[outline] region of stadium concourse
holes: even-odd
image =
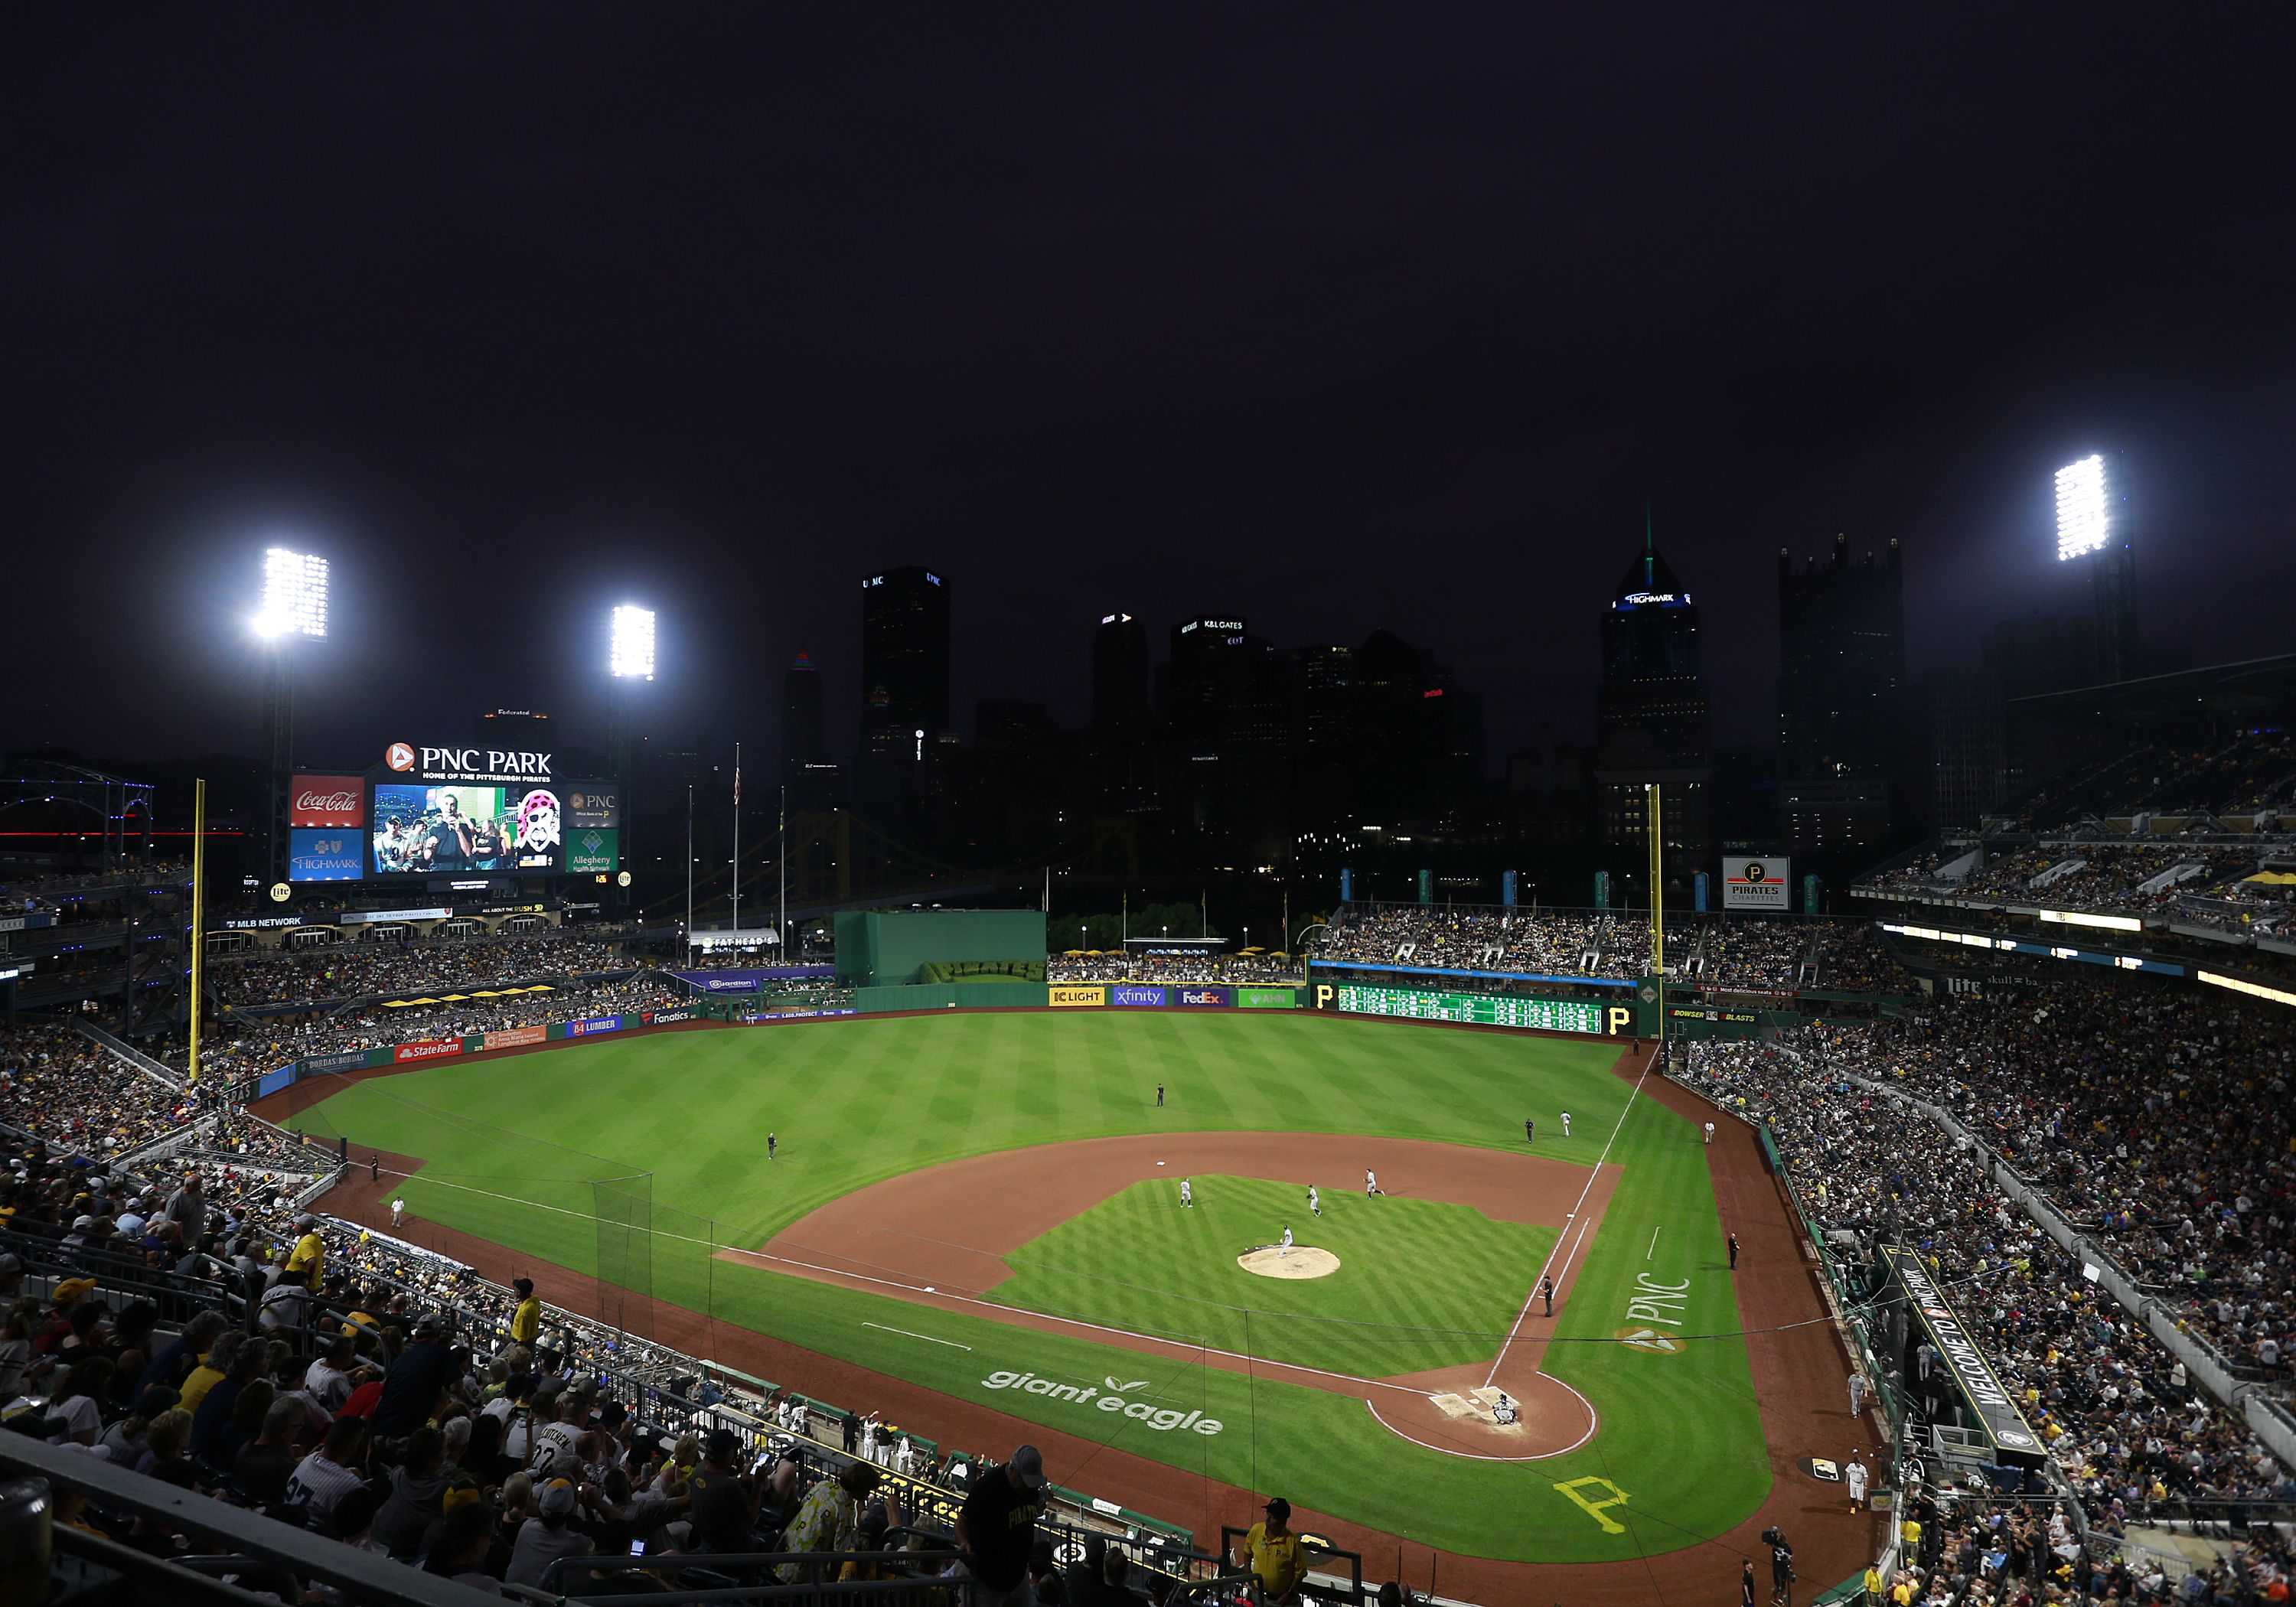
[[[350,1220],[307,1209],[337,1174],[337,1156],[248,1116],[228,1090],[275,1058],[545,1019],[544,995],[334,1014],[316,993],[296,1020],[238,1024],[201,1089],[55,1021],[0,1031],[0,1116],[23,1149],[12,1179],[0,1180],[0,1289],[16,1293],[0,1366],[12,1372],[6,1426],[62,1444],[107,1445],[113,1461],[448,1573],[497,1579],[554,1550],[626,1548],[627,1538],[725,1552],[696,1529],[693,1429],[736,1422],[744,1462],[794,1425],[800,1459],[757,1497],[762,1546],[814,1488],[839,1491],[847,1425],[790,1390],[760,1397],[680,1352],[612,1332],[578,1315],[591,1291],[554,1288],[537,1332],[519,1325],[517,1294],[472,1268],[387,1233],[388,1186],[361,1169],[337,1185]],[[1907,1460],[1870,1414],[1837,1453],[1865,1456],[1902,1499],[1874,1554],[1911,1601],[2284,1601],[2291,1562],[2278,1522],[2296,1513],[2296,1479],[2226,1402],[2218,1400],[1984,1176],[1975,1156],[1911,1102],[1942,1109],[2005,1158],[2234,1368],[2244,1389],[2285,1396],[2296,1333],[2296,1118],[2290,1035],[2277,1007],[2107,972],[1930,1002],[1912,1017],[1690,1046],[1685,1086],[1770,1129],[1811,1226],[1863,1263],[1885,1240],[1912,1242],[1958,1301],[2048,1446],[2048,1486],[2028,1494],[1980,1486]],[[1498,945],[1513,966],[1636,942],[1626,918],[1423,910],[1349,913],[1315,956],[1379,965]],[[1791,980],[1854,964],[1898,990],[1906,975],[1867,927],[1708,921],[1685,927],[1718,975]],[[982,1423],[927,1422],[918,1391],[849,1400],[856,1451],[865,1410],[898,1406],[902,1431],[870,1435],[888,1526],[931,1531],[959,1499],[951,1439]],[[438,1438],[336,1426],[394,1397],[391,1380],[445,1382]],[[543,1505],[554,1436],[514,1431],[555,1414],[585,1472],[571,1514]],[[870,1505],[832,1492],[829,1536],[867,1545]],[[582,995],[602,1004],[660,995],[663,979],[627,970]],[[1884,1367],[1876,1386],[1924,1423],[1943,1403]],[[816,1398],[871,1376],[833,1363],[795,1387]],[[2234,1537],[2176,1550],[2165,1534],[2233,1521]],[[293,962],[275,991],[328,986],[327,972]],[[62,1515],[111,1533],[137,1529],[96,1506]],[[229,1411],[189,1412],[167,1398],[220,1390]],[[1573,1569],[1574,1601],[1625,1599]],[[230,1311],[229,1335],[201,1324],[173,1340],[207,1306]],[[468,1357],[443,1354],[425,1318],[443,1318]],[[447,946],[423,947],[445,974],[465,980]],[[146,1519],[137,1543],[171,1545]]]

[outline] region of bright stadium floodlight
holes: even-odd
[[[2104,464],[2101,455],[2093,455],[2059,470],[2055,476],[2058,528],[2058,556],[2061,562],[2094,553],[2107,545],[2109,532]]]
[[[613,676],[653,679],[656,661],[656,617],[654,611],[631,603],[615,606],[611,615],[610,670]]]
[[[256,634],[267,638],[291,636],[325,637],[327,629],[329,563],[325,559],[275,546],[265,552],[263,603],[252,622]]]

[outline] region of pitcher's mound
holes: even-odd
[[[1324,1276],[1337,1270],[1341,1264],[1335,1254],[1321,1248],[1294,1244],[1287,1254],[1276,1247],[1262,1247],[1238,1256],[1238,1265],[1255,1275],[1285,1279],[1308,1279]]]

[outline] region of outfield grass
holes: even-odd
[[[1698,1133],[1613,1077],[1614,1043],[1279,1016],[1081,1011],[945,1014],[608,1039],[492,1061],[442,1064],[353,1085],[299,1119],[299,1126],[430,1160],[404,1190],[411,1211],[554,1263],[649,1290],[656,1297],[1081,1436],[1457,1552],[1528,1561],[1612,1561],[1677,1548],[1731,1528],[1767,1495],[1769,1472],[1741,1339],[1724,1337],[1662,1356],[1609,1343],[1642,1276],[1688,1283],[1681,1333],[1734,1335],[1738,1324]],[[1591,1167],[1613,1133],[1624,1177],[1589,1250],[1546,1365],[1595,1403],[1602,1431],[1578,1453],[1534,1464],[1478,1463],[1424,1450],[1391,1437],[1354,1399],[1191,1363],[1157,1363],[1083,1338],[957,1315],[714,1259],[716,1246],[758,1247],[785,1225],[864,1185],[948,1160],[1026,1145],[1142,1131],[1248,1130],[1372,1134],[1512,1149],[1525,1115],[1538,1117],[1544,1157]],[[990,1385],[1024,1372],[1080,1383],[1144,1381],[1132,1398],[1220,1423],[1218,1433],[1183,1431]],[[1606,1479],[1631,1499],[1598,1520],[1556,1486]],[[621,1175],[609,1207],[652,1231],[599,1233],[599,1179]],[[1252,1278],[1255,1308],[1275,1309],[1282,1286]],[[930,1333],[971,1351],[865,1327],[870,1322]],[[1574,1112],[1574,1138],[1550,1136],[1563,1108]],[[766,1131],[779,1136],[780,1160],[764,1161]],[[1608,1486],[1576,1483],[1576,1493],[1599,1500]]]
[[[1369,1199],[1352,1190],[1322,1191],[1322,1218],[1309,1217],[1299,1185],[1264,1179],[1203,1176],[1193,1180],[1194,1205],[1183,1208],[1174,1181],[1136,1184],[1006,1256],[1015,1273],[989,1291],[1000,1302],[1371,1380],[1489,1358],[1521,1306],[1556,1234],[1549,1227],[1494,1220],[1468,1206],[1406,1198]],[[1289,1282],[1252,1274],[1235,1262],[1243,1250],[1272,1243],[1289,1224],[1299,1244],[1326,1248],[1340,1258],[1340,1268],[1324,1278]]]

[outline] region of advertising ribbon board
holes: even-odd
[[[2030,1468],[2041,1466],[2044,1455],[2041,1442],[2024,1420],[2008,1388],[2002,1383],[1978,1345],[1942,1297],[1917,1252],[1901,1245],[1884,1248],[1883,1256],[1894,1277],[1906,1293],[1910,1310],[1927,1335],[1995,1449],[1997,1463]]]
[[[1292,987],[1242,986],[1234,989],[1236,1007],[1250,1009],[1292,1009],[1299,1006],[1298,989]]]
[[[590,1036],[619,1030],[623,1025],[623,1019],[619,1014],[570,1021],[566,1026],[566,1036],[570,1038]]]
[[[694,1019],[693,1011],[688,1008],[668,1008],[642,1013],[642,1021],[646,1024],[658,1025],[685,1021]]]
[[[1128,985],[1112,986],[1108,992],[1108,1004],[1114,1006],[1135,1007],[1162,1007],[1167,1002],[1167,988],[1161,986]]]
[[[1234,1007],[1233,989],[1226,986],[1202,985],[1181,985],[1170,989],[1170,1004],[1177,1006],[1192,1007]]]
[[[305,1058],[300,1063],[301,1075],[308,1077],[366,1067],[369,1063],[368,1051],[352,1050],[326,1054]]]
[[[482,1047],[488,1051],[533,1045],[547,1041],[547,1028],[543,1026],[528,1026],[487,1032],[483,1035]]]
[[[1367,986],[1348,983],[1337,987],[1335,1006],[1341,1012],[1597,1035],[1620,1030],[1600,1001],[1546,998],[1505,995],[1471,994]]]
[[[393,1051],[393,1060],[399,1064],[458,1055],[463,1052],[463,1040],[458,1037],[446,1040],[423,1040],[397,1045]]]
[[[1102,985],[1054,985],[1048,988],[1048,1004],[1054,1007],[1102,1007],[1107,1004],[1109,989]]]

